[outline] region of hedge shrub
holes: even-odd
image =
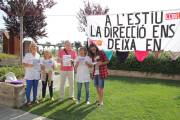
[[[12,59],[19,58],[19,56],[15,55],[6,54],[4,53],[0,53],[0,59]]]
[[[136,57],[135,54],[135,52],[130,52],[128,57],[124,63],[120,63],[115,54],[115,52],[113,55],[108,65],[108,69],[113,70],[118,70],[131,71],[135,71],[151,73],[161,73],[169,75],[179,74],[180,76],[180,58],[179,58],[176,60],[175,61],[173,60],[172,59],[169,52],[163,52],[160,58],[158,58],[158,59],[154,57],[153,53],[150,52],[146,58],[145,58],[143,62],[139,62]]]
[[[7,67],[3,66],[5,67],[0,67],[0,78],[3,78],[1,79],[0,80],[1,82],[4,81],[5,77],[1,77],[4,75],[10,72],[12,72],[17,76],[15,77],[20,78],[24,76],[25,74],[25,67],[15,66],[10,67],[6,66]]]

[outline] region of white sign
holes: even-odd
[[[79,65],[85,65],[85,57],[80,57],[79,60]]]
[[[52,69],[52,60],[44,60],[45,71],[53,70]]]
[[[33,71],[40,71],[40,59],[33,59]]]
[[[177,52],[180,51],[180,10],[176,10],[178,11],[165,11],[143,12],[133,13],[123,14],[105,15],[101,15],[87,16],[88,30],[89,44],[93,42],[94,43],[99,47],[99,49],[109,50],[130,51],[138,50],[147,51],[156,51],[160,50],[171,51]]]
[[[71,66],[71,55],[63,55],[63,66]]]

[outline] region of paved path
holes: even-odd
[[[0,120],[52,120],[54,119],[50,119],[40,116],[30,113],[17,109],[15,109],[8,107],[5,106],[0,104]]]

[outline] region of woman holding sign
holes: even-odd
[[[91,81],[90,78],[89,68],[93,68],[92,67],[91,65],[92,61],[89,56],[85,56],[87,55],[87,51],[86,47],[81,47],[80,50],[79,54],[81,54],[76,58],[75,65],[74,63],[76,70],[77,68],[76,82],[77,80],[78,92],[77,97],[78,101],[76,102],[77,104],[80,103],[81,99],[81,95],[82,83],[84,83],[86,92],[86,103],[89,104],[90,104],[89,99],[89,82]]]
[[[99,50],[97,46],[93,43],[91,44],[90,45],[89,51],[89,55],[92,59],[92,63],[93,61],[92,65],[94,65],[94,67],[92,75],[92,79],[94,79],[94,85],[96,88],[98,95],[98,100],[94,101],[94,103],[98,102],[100,103],[96,106],[99,107],[100,107],[104,105],[103,103],[104,87],[105,78],[108,76],[108,72],[107,67],[108,61],[105,53]]]
[[[30,107],[32,107],[32,105],[30,101],[30,95],[32,86],[33,88],[33,102],[34,100],[35,104],[39,104],[39,102],[37,100],[37,89],[40,77],[40,56],[37,52],[37,47],[36,43],[31,43],[29,47],[29,50],[30,52],[26,54],[23,60],[23,66],[27,67],[26,68],[25,76],[26,82],[26,91],[27,105]]]
[[[50,50],[46,50],[44,53],[44,58],[41,62],[41,66],[42,72],[41,72],[42,88],[42,102],[44,102],[45,98],[46,91],[47,81],[49,86],[50,99],[53,101],[54,101],[53,96],[53,83],[54,75],[54,71],[57,67],[57,65],[54,59],[52,59],[52,54]]]

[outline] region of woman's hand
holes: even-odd
[[[28,64],[28,67],[33,67],[35,65],[31,64]]]
[[[103,65],[103,62],[97,62],[98,67],[99,66]]]
[[[53,70],[55,70],[57,68],[53,65],[55,64],[52,65]]]
[[[89,62],[85,61],[85,64],[88,65],[88,63]]]

